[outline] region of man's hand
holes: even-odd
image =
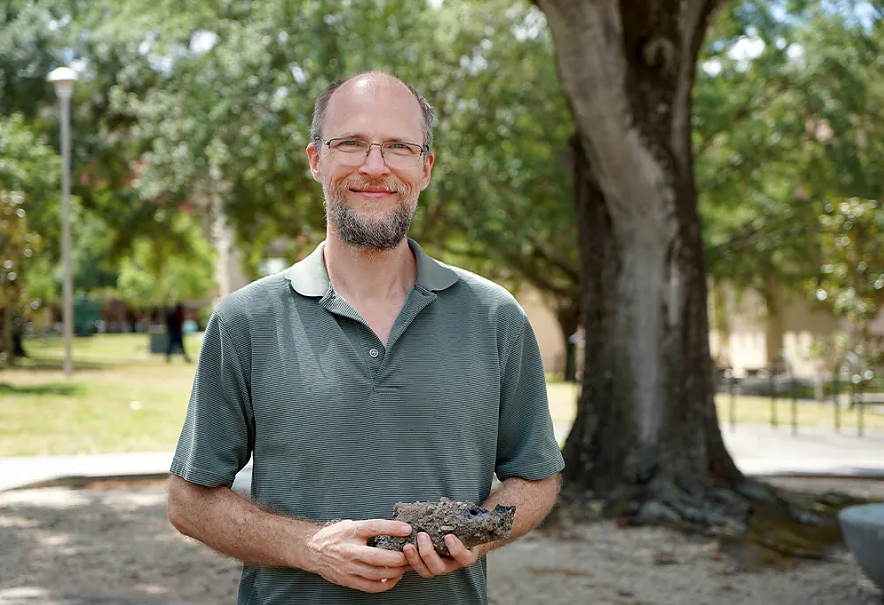
[[[417,548],[411,544],[405,544],[403,551],[408,563],[420,576],[427,578],[450,573],[458,569],[469,566],[476,562],[480,555],[479,545],[468,550],[457,537],[451,534],[447,534],[444,538],[451,557],[443,558],[437,553],[428,534],[419,531],[417,538]]]
[[[381,535],[406,536],[411,534],[411,527],[405,523],[380,519],[360,521],[344,520],[321,528],[307,542],[305,570],[317,574],[332,583],[370,593],[384,592],[394,587],[406,571],[411,569],[403,553],[385,550],[367,546],[367,539]]]

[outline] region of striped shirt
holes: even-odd
[[[323,264],[323,243],[312,254],[283,273],[264,278],[228,296],[217,305],[206,330],[186,419],[170,471],[190,482],[209,487],[231,485],[237,472],[253,458],[252,495],[266,509],[313,520],[390,518],[396,501],[437,500],[443,496],[480,503],[490,494],[493,476],[538,480],[560,471],[565,466],[553,434],[539,349],[523,310],[503,288],[474,274],[434,261],[411,239],[418,275],[394,324],[386,348],[351,305],[335,293]],[[487,603],[485,559],[465,569],[427,580],[409,572],[392,591],[372,595],[337,586],[302,570],[243,566],[238,604],[398,604],[449,605]]]

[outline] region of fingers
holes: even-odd
[[[406,544],[403,549],[403,552],[412,569],[422,577],[427,578],[433,577],[434,575],[423,561],[416,547],[412,544]]]
[[[395,587],[401,578],[385,580],[369,580],[356,576],[352,576],[351,581],[346,584],[347,587],[362,591],[368,593],[379,593],[387,591]]]
[[[433,575],[443,575],[462,567],[458,562],[448,558],[444,559],[438,554],[428,534],[422,532],[418,534],[417,546],[417,550],[421,560],[429,572]]]
[[[401,566],[391,567],[376,567],[361,563],[354,562],[349,567],[348,572],[368,580],[373,580],[377,581],[386,580],[388,581],[393,580],[398,581],[408,571],[412,568],[407,563]]]
[[[429,570],[435,575],[441,575],[450,571],[449,566],[436,551],[428,534],[421,531],[418,535],[417,545],[419,554]]]
[[[371,520],[355,521],[352,522],[352,528],[355,535],[366,539],[372,537],[385,535],[392,536],[409,536],[412,532],[411,526],[403,522],[381,519],[369,519]]]
[[[352,555],[354,559],[376,567],[395,567],[406,566],[407,562],[403,553],[378,548],[359,545],[352,546]]]
[[[316,563],[310,571],[318,574],[330,582],[362,591],[374,593],[390,590],[400,581],[405,572],[411,569],[404,555],[400,552],[383,550],[367,546],[364,533],[373,529],[389,533],[401,531],[403,525],[411,531],[407,524],[388,522],[375,523],[369,522],[341,521],[322,528],[311,537],[308,545]]]
[[[451,557],[463,567],[467,567],[475,563],[478,558],[478,549],[467,549],[461,541],[454,534],[447,534],[444,538],[447,547]]]
[[[449,573],[457,569],[471,565],[478,559],[478,549],[467,549],[456,536],[449,534],[444,537],[451,557],[447,558],[440,557],[426,532],[419,532],[417,538],[417,546],[410,544],[406,544],[403,549],[403,553],[410,566],[421,576],[426,578]]]

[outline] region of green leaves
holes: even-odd
[[[9,117],[0,117],[0,189],[9,192],[18,192],[22,197],[22,209],[28,213],[28,219],[31,228],[39,232],[52,243],[57,242],[59,221],[58,202],[60,191],[60,159],[38,134],[34,133],[21,115],[15,114]]]
[[[811,283],[818,300],[829,302],[837,314],[847,317],[852,323],[867,322],[873,320],[884,306],[884,210],[876,200],[849,198],[835,201],[826,205],[825,214],[820,216],[821,242],[824,261],[818,276]]]
[[[35,308],[40,302],[31,300],[26,283],[26,270],[39,249],[40,237],[29,230],[27,223],[27,214],[24,208],[24,195],[20,192],[0,189],[0,365],[6,365],[11,359],[14,353],[12,333],[21,316],[29,312],[33,301]]]
[[[27,126],[21,115],[14,115],[8,118],[0,117],[0,357],[0,361],[10,358],[13,352],[11,331],[20,329],[22,319],[27,318],[31,311],[39,307],[47,293],[38,281],[40,274],[48,274],[49,261],[55,251],[49,247],[58,239],[58,214],[57,210],[59,158]]]
[[[698,184],[711,274],[715,279],[761,290],[772,279],[798,289],[819,270],[821,249],[815,235],[826,204],[835,197],[875,197],[882,179],[884,120],[877,109],[884,102],[883,69],[881,23],[870,17],[863,23],[831,12],[818,2],[784,6],[742,3],[721,14],[714,26],[701,63],[695,90],[695,140]]]
[[[823,352],[839,358],[847,353],[855,355],[866,368],[861,377],[864,382],[874,377],[874,368],[884,363],[884,335],[872,329],[872,324],[884,308],[884,210],[878,201],[858,198],[837,199],[826,205],[825,212],[820,218],[820,241],[823,263],[818,274],[806,283],[808,291],[813,292],[817,300],[831,308],[835,314],[846,320],[847,330],[837,332]]]
[[[434,181],[423,195],[412,233],[433,253],[516,288],[528,283],[544,292],[555,307],[565,308],[579,300],[575,223],[567,151],[574,124],[560,90],[550,41],[542,12],[522,0],[446,0],[440,4],[400,0],[202,1],[111,2],[106,0],[14,0],[0,11],[0,104],[6,130],[0,131],[0,188],[25,190],[29,228],[45,236],[47,253],[57,256],[59,162],[45,141],[57,144],[57,101],[44,75],[64,59],[76,59],[83,74],[74,98],[74,191],[82,206],[79,238],[83,263],[113,274],[125,257],[127,275],[154,271],[148,259],[181,255],[202,264],[174,222],[180,211],[208,219],[216,200],[234,228],[253,275],[265,256],[284,256],[293,262],[325,235],[321,187],[310,178],[305,154],[314,98],[333,80],[364,70],[385,68],[412,84],[427,97],[437,110]],[[834,199],[875,199],[884,176],[884,123],[878,109],[884,105],[883,30],[876,14],[850,22],[814,2],[728,4],[712,26],[697,72],[694,99],[696,174],[711,274],[739,286],[762,288],[773,279],[800,287],[811,282],[822,262],[823,246],[815,237],[824,205]],[[95,274],[79,283],[106,283],[108,276]],[[145,252],[145,241],[157,242],[163,252]]]
[[[203,300],[214,288],[214,251],[191,216],[181,215],[174,222],[174,229],[190,243],[190,252],[185,255],[175,253],[160,240],[150,241],[141,238],[135,245],[132,254],[121,261],[114,292],[137,308],[148,308],[173,305],[178,302],[188,300]]]

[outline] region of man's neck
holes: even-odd
[[[351,302],[380,302],[386,300],[403,300],[416,282],[416,261],[405,239],[393,249],[383,251],[363,248],[350,245],[344,242],[333,232],[329,232],[324,249],[324,261],[329,278],[337,293]]]

